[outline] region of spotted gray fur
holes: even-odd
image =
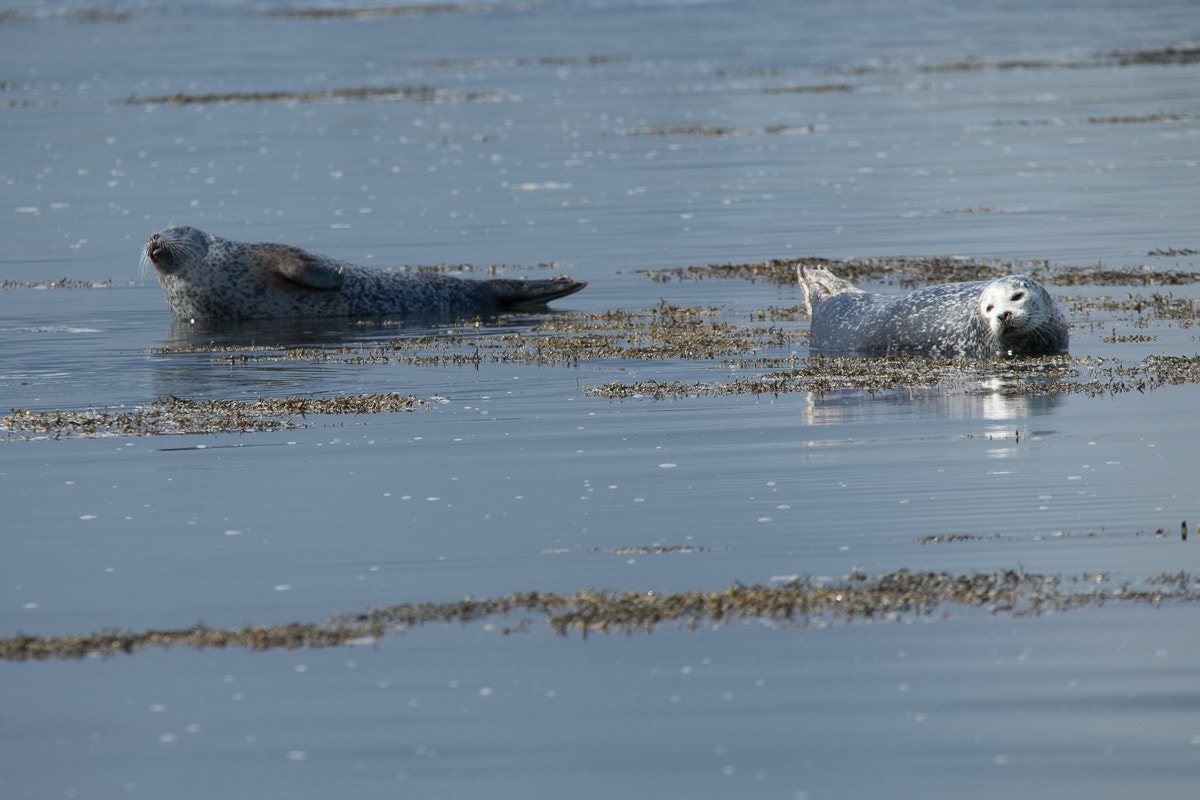
[[[441,274],[413,274],[363,267],[282,244],[238,242],[207,234],[190,226],[171,227],[149,237],[143,259],[153,266],[172,315],[177,320],[236,320],[317,317],[375,317],[379,316],[428,317],[483,313],[506,308],[539,305],[582,289],[587,284],[563,277],[545,280],[521,280],[505,279],[467,280]]]
[[[1027,275],[1011,275],[992,281],[961,282],[932,286],[901,296],[866,293],[822,268],[798,268],[798,274],[811,318],[809,345],[812,352],[875,355],[907,354],[982,359],[1007,356],[1062,354],[1068,351],[1068,327],[1063,313],[1047,290]]]

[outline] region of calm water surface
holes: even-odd
[[[1109,268],[1197,271],[1200,86],[1197,63],[1117,63],[1105,54],[1197,45],[1198,19],[1190,3],[863,2],[473,4],[416,15],[278,16],[322,4],[0,4],[0,280],[113,282],[106,288],[0,290],[0,409],[74,410],[176,397],[223,399],[399,392],[431,400],[413,413],[311,419],[307,429],[270,433],[0,441],[3,553],[0,563],[0,637],[313,621],[374,606],[542,591],[705,591],[784,578],[918,570],[1106,574],[1119,583],[1200,567],[1200,546],[1177,535],[1182,520],[1200,523],[1195,385],[1104,395],[1009,396],[982,386],[938,391],[608,400],[583,390],[617,381],[719,381],[755,375],[712,360],[599,360],[572,366],[429,366],[276,361],[232,366],[209,354],[155,352],[187,341],[340,345],[386,338],[378,330],[336,320],[198,333],[173,326],[155,280],[137,265],[146,236],[174,222],[235,239],[292,243],[362,264],[529,265],[550,263],[591,285],[553,308],[587,313],[693,305],[745,326],[754,310],[803,304],[799,288],[739,280],[649,281],[643,270],[817,255],[832,258],[935,254]],[[537,618],[509,636],[522,617],[422,628],[366,646],[290,651],[147,650],[128,657],[0,664],[0,794],[6,797],[614,797],[1193,797],[1200,768],[1200,645],[1194,605],[1106,605],[1030,618],[953,607],[929,616],[813,628],[758,622],[650,634],[558,637]],[[1195,356],[1196,319],[1154,320],[1143,330],[1114,312],[1072,313],[1072,355],[1134,364],[1151,355]],[[1185,285],[1052,287],[1062,298],[1200,293]],[[413,323],[387,336],[528,330],[536,316],[471,328]],[[432,87],[432,99],[312,97],[306,92]],[[222,102],[127,102],[179,94],[229,96]],[[766,356],[808,355],[802,337]],[[1113,331],[1153,338],[1105,342]]]

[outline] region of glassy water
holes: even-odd
[[[1196,195],[1200,136],[1194,5],[1179,3],[575,2],[335,9],[318,3],[0,4],[0,240],[0,410],[119,409],[171,397],[224,401],[401,393],[427,401],[411,413],[306,417],[309,428],[271,432],[0,441],[4,557],[0,559],[0,637],[311,623],[373,607],[539,591],[691,592],[899,570],[1104,576],[1115,585],[1198,568],[1195,537],[1181,542],[1181,522],[1197,526],[1195,385],[1027,397],[982,384],[907,391],[711,395],[611,400],[589,388],[641,381],[720,383],[767,372],[713,358],[590,358],[577,363],[437,365],[310,358],[238,361],[180,345],[249,344],[336,348],[423,336],[498,339],[566,314],[696,307],[730,325],[780,328],[792,338],[751,355],[806,358],[804,317],[756,323],[764,308],[804,305],[798,286],[737,279],[649,280],[644,271],[815,255],[832,259],[934,254],[1130,271],[1198,272]],[[712,797],[955,796],[1192,797],[1200,754],[1194,604],[1109,603],[1032,616],[955,605],[868,621],[752,621],[641,633],[559,637],[534,613],[426,626],[352,646],[291,650],[153,648],[107,658],[6,662],[0,668],[0,795],[16,797],[643,796]],[[189,224],[231,239],[286,242],[365,265],[506,264],[506,274],[570,274],[590,285],[540,315],[384,330],[333,319],[197,330],[172,324],[154,277],[138,267],[146,236],[170,224]],[[1144,318],[1082,301],[1198,297],[1190,278],[1175,286],[1051,286],[1071,312],[1072,357],[1135,367],[1151,356],[1196,356],[1195,313]],[[62,278],[100,288],[48,288]]]

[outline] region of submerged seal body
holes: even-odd
[[[314,317],[372,317],[390,315],[430,317],[466,313],[483,313],[500,309],[542,304],[580,290],[587,285],[564,277],[546,280],[469,280],[438,274],[412,274],[362,267],[283,244],[236,242],[184,226],[168,228],[150,236],[143,253],[153,266],[173,317],[177,320],[236,320]]]
[[[906,354],[983,359],[1014,355],[1040,355],[1063,354],[1068,351],[1068,328],[1064,315],[1046,289],[1027,275],[1011,275],[992,281],[963,282],[930,286],[899,297],[864,292],[822,268],[798,268],[798,274],[810,315],[810,349],[814,352],[834,352],[868,355]]]

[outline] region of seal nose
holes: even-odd
[[[160,234],[156,233],[150,236],[146,245],[145,252],[152,262],[156,262],[161,258],[165,251]]]
[[[1006,310],[999,315],[999,320],[1007,325],[1012,323],[1013,314],[1011,310]]]

